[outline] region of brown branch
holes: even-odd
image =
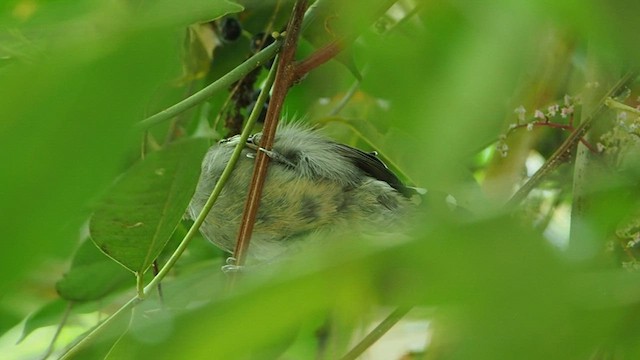
[[[570,135],[552,155],[549,159],[512,197],[506,204],[506,209],[512,209],[518,205],[543,179],[571,157],[571,153],[590,128],[594,119],[600,116],[606,109],[605,100],[616,95],[622,89],[631,83],[636,78],[637,72],[629,72],[622,77],[607,93],[598,104],[597,108],[586,118],[582,122]]]
[[[342,51],[344,47],[344,42],[341,40],[335,40],[314,52],[305,59],[296,64],[293,82],[297,82],[301,79],[308,73],[317,67],[325,63],[335,57],[338,53]]]
[[[276,76],[262,134],[260,146],[265,149],[271,150],[274,141],[276,129],[285,97],[293,81],[295,69],[293,63],[302,21],[307,5],[307,0],[298,0],[294,6],[290,20],[287,26],[285,41],[279,57]],[[255,166],[249,191],[245,204],[243,215],[234,253],[236,264],[240,266],[244,264],[252,233],[265,179],[266,179],[269,158],[263,151],[257,151]]]
[[[572,121],[567,125],[551,122],[547,120],[543,122],[533,122],[524,124],[520,124],[513,127],[507,132],[507,137],[513,130],[524,128],[530,125],[534,127],[551,127],[549,128],[559,129],[571,132],[575,130],[575,128],[572,124]],[[592,153],[597,154],[599,153],[598,150],[585,139],[580,137],[580,142],[588,148]],[[573,119],[573,116],[570,118]]]

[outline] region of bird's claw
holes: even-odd
[[[266,149],[257,145],[250,139],[247,143],[247,147],[253,150],[262,152],[266,155],[273,160],[281,163],[291,167],[295,167],[295,165],[284,156],[279,153],[275,151]],[[245,155],[249,158],[255,158],[255,154],[251,153]]]
[[[234,273],[238,272],[242,270],[243,266],[239,265],[237,265],[237,259],[233,257],[228,257],[226,260],[226,265],[222,266],[221,269],[224,273],[228,274],[229,273]]]

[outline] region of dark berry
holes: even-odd
[[[220,20],[219,27],[221,36],[224,41],[231,42],[237,40],[240,36],[242,32],[242,27],[240,23],[237,19],[230,17]]]

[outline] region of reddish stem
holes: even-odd
[[[519,124],[509,129],[508,133],[512,132],[513,130],[522,128],[527,127],[531,125],[535,127],[539,126],[543,126],[565,130],[572,132],[576,129],[571,125],[572,121],[571,120],[569,125],[550,122],[546,117],[544,122],[533,122],[526,124]],[[586,146],[592,153],[597,154],[600,152],[597,149],[582,137],[581,136],[580,142]]]
[[[294,79],[294,83],[301,79],[312,70],[332,59],[344,48],[344,44],[342,40],[334,40],[332,42],[317,50],[307,58],[297,63],[295,67]]]
[[[307,6],[307,0],[298,0],[294,6],[287,30],[284,44],[279,57],[278,65],[271,98],[267,112],[261,139],[260,147],[271,150],[273,143],[278,122],[285,97],[294,77],[295,70],[293,64],[294,58],[303,17]],[[263,151],[258,151],[251,183],[245,204],[243,215],[234,253],[236,264],[240,266],[244,264],[252,233],[267,172],[269,158]]]

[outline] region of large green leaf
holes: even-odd
[[[98,206],[90,221],[90,231],[92,239],[105,253],[134,273],[142,274],[153,262],[167,243],[181,218],[194,192],[200,171],[200,162],[209,142],[204,139],[191,139],[173,144],[162,150],[151,154],[144,160],[131,167],[113,186]]]

